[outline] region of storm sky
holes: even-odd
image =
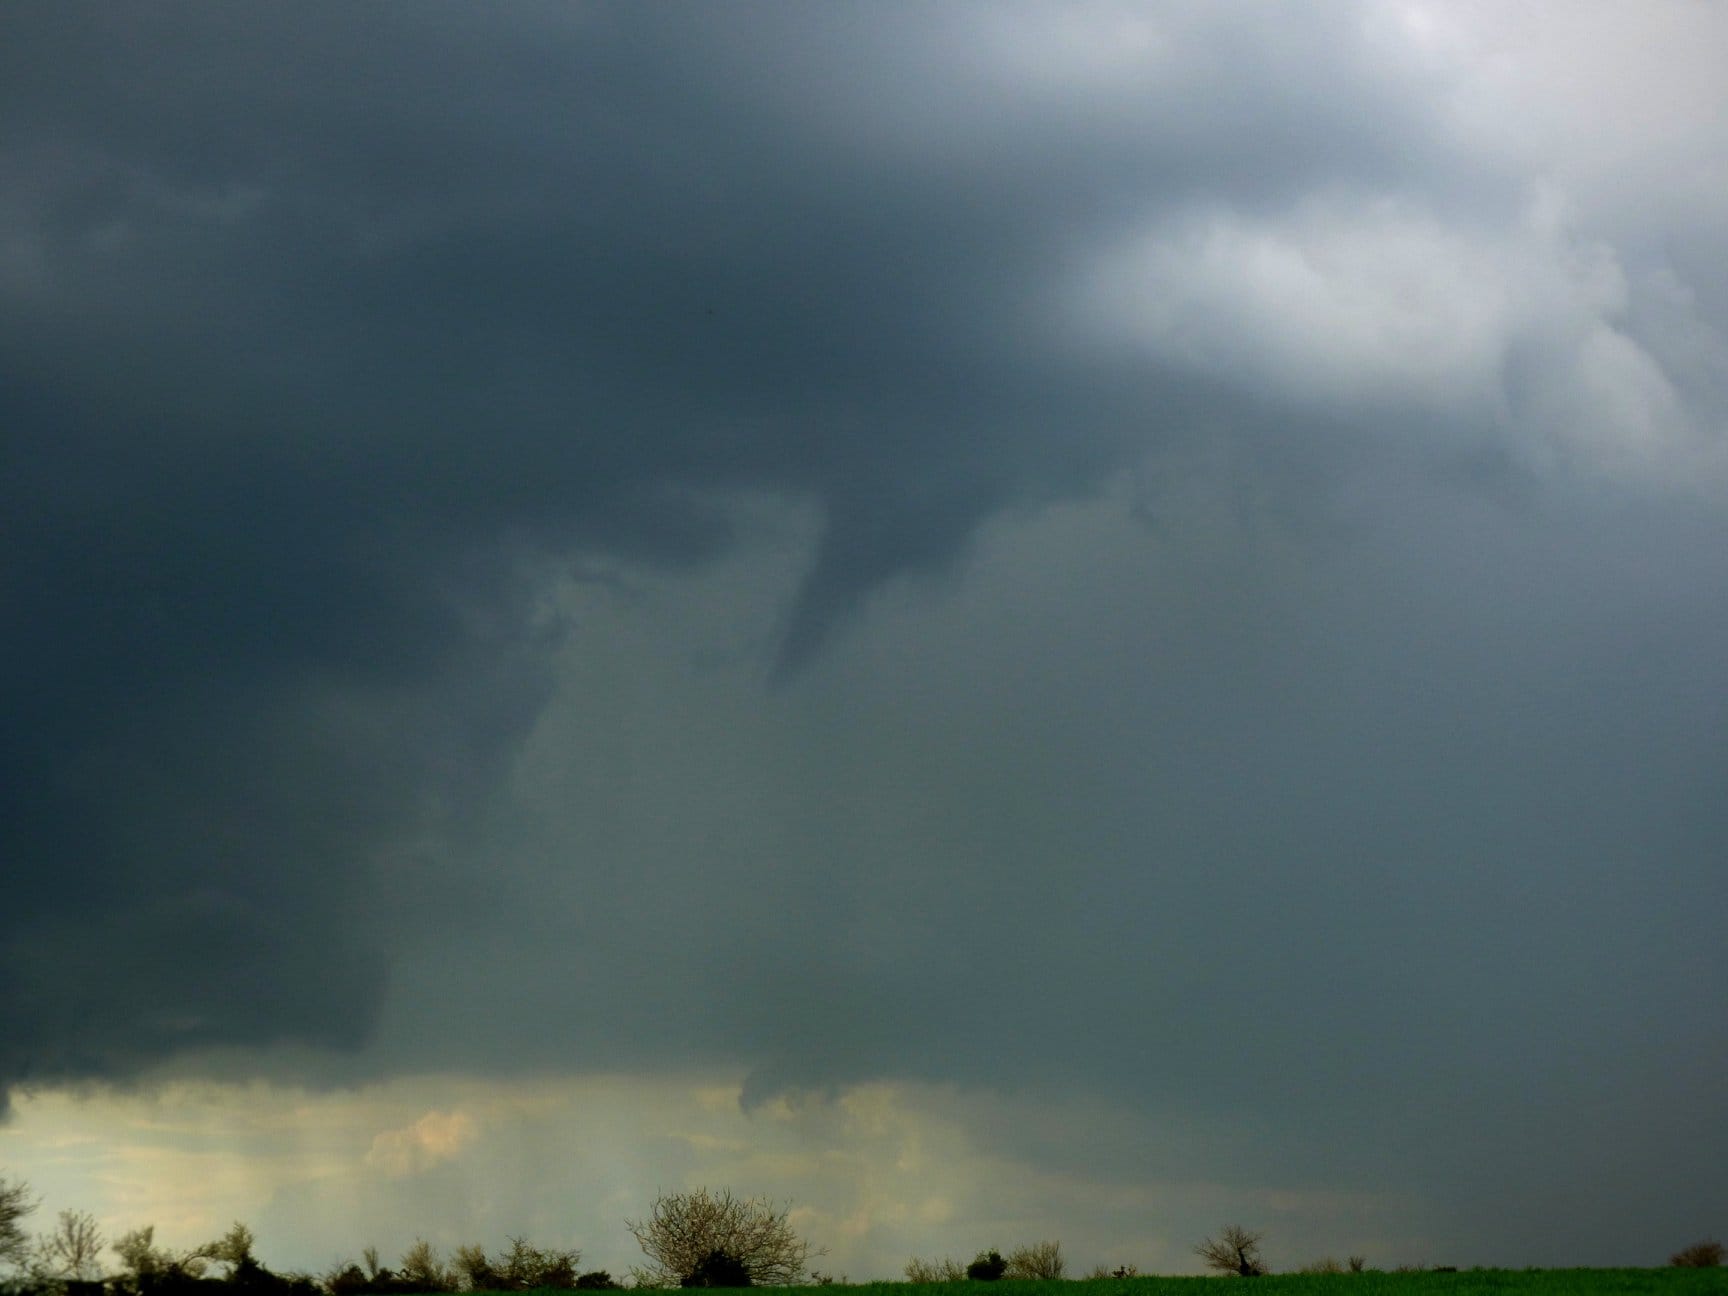
[[[1266,1229],[1275,1266],[1365,1249],[1375,1263],[1651,1264],[1728,1222],[1728,13],[1720,3],[961,4],[54,4],[0,9],[0,546],[1,687],[0,1166],[112,1225],[214,1233],[249,1212],[267,1262],[313,1266],[360,1248],[533,1232],[621,1270],[652,1190],[703,1183],[797,1199],[831,1270],[891,1277],[907,1258],[1061,1236],[1074,1258],[1192,1271],[1191,1242],[1233,1218]]]

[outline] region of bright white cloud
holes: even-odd
[[[1384,411],[1423,411],[1430,417],[1389,419],[1385,426],[1432,431],[1435,414],[1477,435],[1487,427],[1526,463],[1570,462],[1591,472],[1697,483],[1701,468],[1719,456],[1718,429],[1696,416],[1658,354],[1631,327],[1632,285],[1615,249],[1574,229],[1556,192],[1539,186],[1514,225],[1446,223],[1417,203],[1332,193],[1270,218],[1210,206],[1166,218],[1101,254],[1079,279],[1066,313],[1083,342],[1236,385],[1298,409],[1358,418]],[[1664,297],[1677,364],[1715,372],[1728,360],[1713,332],[1670,291]]]

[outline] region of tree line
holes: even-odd
[[[435,1293],[618,1289],[625,1286],[605,1270],[581,1270],[579,1249],[541,1248],[514,1236],[502,1250],[489,1253],[480,1245],[459,1245],[447,1258],[426,1240],[416,1240],[393,1268],[382,1263],[376,1248],[366,1247],[358,1261],[342,1261],[322,1275],[270,1271],[256,1258],[252,1230],[238,1221],[223,1237],[181,1251],[157,1244],[153,1226],[132,1230],[110,1244],[89,1212],[62,1210],[52,1228],[31,1236],[24,1222],[39,1206],[25,1183],[0,1177],[0,1261],[14,1272],[0,1281],[0,1296],[416,1296]],[[827,1285],[837,1280],[808,1266],[824,1250],[812,1247],[790,1226],[788,1205],[705,1189],[658,1195],[645,1218],[624,1221],[647,1261],[629,1271],[629,1286],[636,1289]],[[904,1268],[911,1283],[979,1282],[1063,1279],[1067,1269],[1059,1242],[1043,1241],[1009,1251],[983,1250],[971,1261],[912,1259]],[[1259,1247],[1264,1235],[1234,1224],[1192,1248],[1210,1271],[1250,1279],[1270,1272]],[[1685,1268],[1723,1265],[1724,1245],[1707,1239],[1674,1253],[1668,1263]],[[1352,1255],[1345,1265],[1329,1257],[1301,1267],[1301,1273],[1367,1273],[1365,1258]],[[1134,1265],[1094,1268],[1087,1278],[1132,1278],[1140,1273]],[[109,1251],[119,1259],[119,1273],[109,1274],[103,1258]]]
[[[53,1228],[31,1236],[23,1225],[38,1206],[26,1183],[0,1178],[0,1262],[14,1272],[0,1283],[8,1296],[415,1296],[439,1293],[556,1290],[616,1290],[625,1286],[605,1270],[582,1270],[580,1249],[537,1246],[524,1237],[512,1237],[504,1248],[490,1253],[479,1244],[457,1246],[447,1257],[425,1239],[416,1240],[393,1267],[383,1264],[375,1247],[367,1247],[359,1259],[340,1262],[321,1275],[271,1271],[256,1257],[253,1231],[238,1221],[224,1236],[191,1248],[177,1249],[158,1244],[152,1225],[129,1232],[110,1244],[89,1212],[62,1210]],[[810,1258],[819,1255],[788,1223],[789,1206],[704,1189],[659,1195],[645,1219],[625,1223],[642,1248],[646,1261],[628,1274],[632,1288],[733,1287],[795,1284],[808,1276]],[[120,1271],[110,1274],[103,1260],[111,1252]]]

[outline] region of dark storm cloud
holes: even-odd
[[[121,1070],[188,1044],[295,1037],[350,1045],[362,1038],[384,974],[368,924],[368,855],[457,788],[478,786],[536,708],[535,650],[520,566],[534,554],[608,553],[682,564],[726,543],[713,489],[768,486],[815,497],[827,527],[781,652],[788,670],[807,660],[855,598],[897,572],[941,562],[994,507],[1094,482],[1146,428],[1084,401],[1014,331],[1025,293],[1070,241],[1159,192],[1224,181],[1247,202],[1326,170],[1385,171],[1394,149],[1350,111],[1293,119],[1278,107],[1305,92],[1294,61],[1237,82],[1204,132],[1091,119],[1059,97],[1044,111],[968,66],[971,15],[960,10],[908,28],[909,12],[583,8],[245,11],[207,6],[9,9],[4,81],[7,690],[4,807],[14,871],[7,910],[6,1077],[50,1077]],[[1398,115],[1385,87],[1343,70]]]
[[[1723,960],[1705,916],[1720,906],[1728,549],[1712,484],[1615,479],[1621,453],[1722,423],[1720,325],[1687,289],[1721,238],[1707,218],[1663,211],[1616,256],[1561,228],[1516,157],[1468,149],[1441,70],[1400,52],[1385,13],[986,6],[12,7],[0,19],[0,348],[7,721],[0,750],[9,893],[0,923],[0,1085],[123,1076],[204,1045],[365,1045],[393,974],[406,1016],[373,1065],[624,1065],[721,1058],[752,1072],[746,1099],[888,1074],[998,1085],[1004,1052],[1030,1084],[1084,1082],[1142,1109],[1217,1123],[1261,1112],[1260,1156],[1374,1178],[1394,1148],[1463,1191],[1474,1154],[1521,1139],[1533,1163],[1597,1117],[1616,1156],[1665,1154],[1676,1178],[1720,1200],[1722,1124],[1697,1098],[1723,1062]],[[603,608],[557,609],[556,572],[609,562],[690,574],[734,550],[737,497],[764,494],[816,507],[814,551],[769,657],[779,707],[810,706],[769,778],[671,714],[650,773],[571,737],[574,894],[606,921],[524,937],[509,901],[470,911],[449,878],[493,858],[553,927],[546,878],[486,837],[481,810]],[[947,569],[991,519],[1097,494],[1137,472],[1162,602],[1127,577],[1093,586],[1084,536],[1020,558],[1037,609],[926,650],[913,625],[874,669],[845,655],[849,617],[902,576]],[[401,958],[405,909],[437,931],[460,911],[469,960]],[[595,724],[626,688],[624,668],[592,679]],[[772,831],[719,814],[722,798],[774,807]],[[633,735],[669,701],[631,694]],[[454,1004],[474,1025],[440,1033],[431,1018]]]
[[[1712,506],[1635,512],[1562,492],[1511,501],[1385,465],[1346,474],[1333,531],[1259,518],[1256,537],[1189,526],[1160,542],[1094,505],[987,544],[951,614],[883,605],[796,684],[796,722],[764,718],[655,659],[633,661],[645,679],[612,704],[600,686],[625,677],[618,659],[588,663],[541,755],[555,826],[515,845],[528,900],[489,917],[460,965],[429,946],[384,1031],[384,1054],[438,1069],[480,1054],[514,1070],[594,1057],[646,1071],[711,1057],[746,1071],[746,1106],[888,1076],[1025,1098],[978,1121],[980,1145],[1090,1182],[1180,1178],[1423,1196],[1454,1253],[1482,1263],[1624,1263],[1650,1257],[1667,1229],[1701,1228],[1723,1199],[1723,1116],[1711,1095],[1725,1055],[1721,780],[1728,613],[1711,591],[1728,539]],[[1036,1113],[1075,1087],[1114,1114],[1104,1129]],[[524,1033],[521,1018],[563,1027]]]

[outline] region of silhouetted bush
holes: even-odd
[[[1720,1266],[1724,1263],[1725,1249],[1721,1242],[1714,1240],[1705,1240],[1687,1247],[1671,1256],[1669,1262],[1671,1266],[1690,1268],[1704,1268]]]
[[[994,1281],[1002,1279],[1007,1269],[1008,1261],[997,1251],[993,1249],[987,1252],[982,1252],[967,1266],[966,1275],[968,1279],[978,1281]]]
[[[453,1259],[452,1287],[459,1286],[468,1291],[517,1291],[539,1289],[574,1289],[578,1286],[577,1269],[580,1258],[580,1250],[543,1249],[533,1246],[524,1238],[514,1236],[506,1250],[489,1257],[479,1245],[458,1246]]]
[[[618,1290],[621,1285],[615,1281],[607,1271],[593,1271],[579,1275],[574,1287],[579,1290]]]
[[[681,1279],[680,1286],[684,1288],[741,1288],[752,1286],[751,1274],[744,1262],[723,1249],[718,1248],[710,1251],[700,1259],[692,1271]]]
[[[305,1274],[277,1274],[267,1269],[249,1254],[241,1259],[223,1285],[231,1292],[245,1293],[249,1296],[319,1296],[319,1285]]]

